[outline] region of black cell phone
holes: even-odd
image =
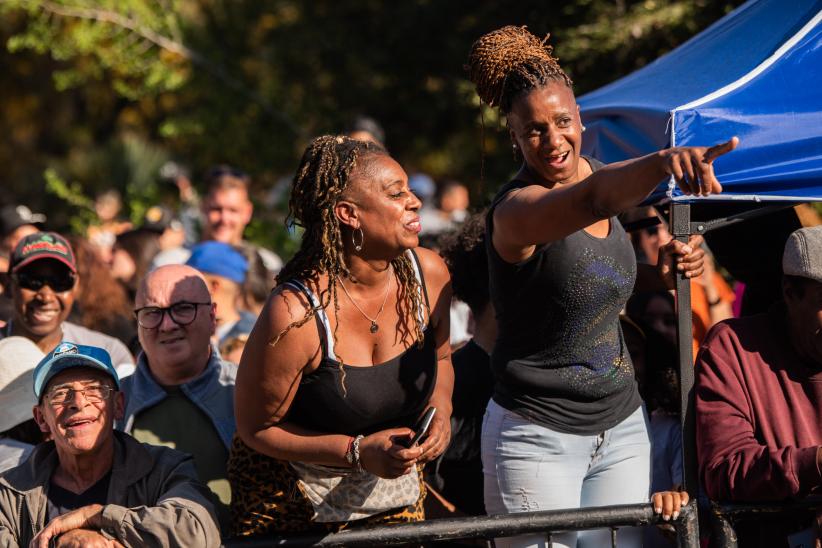
[[[405,442],[406,447],[412,447],[418,443],[427,433],[430,427],[433,418],[436,412],[436,407],[429,407],[424,414],[418,421],[414,428],[414,435]]]

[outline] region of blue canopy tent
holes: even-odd
[[[645,67],[613,83],[581,97],[578,101],[586,128],[583,151],[607,162],[617,161],[676,145],[712,145],[737,135],[741,146],[714,162],[717,175],[725,190],[710,200],[801,201],[822,200],[822,0],[751,0],[678,48]],[[667,181],[652,196],[652,201],[691,200]]]
[[[725,227],[712,233],[718,246],[723,241],[738,254],[751,255],[739,241],[757,241],[757,257],[749,260],[772,270],[759,280],[781,277],[781,251],[788,233],[795,228],[786,222],[778,230],[770,217],[764,228],[740,222],[775,208],[797,202],[822,201],[822,0],[750,0],[681,46],[638,71],[577,99],[586,129],[582,151],[606,162],[614,162],[679,145],[714,145],[738,135],[740,143],[736,150],[717,159],[713,165],[724,192],[707,198],[684,196],[671,180],[660,183],[647,202],[669,206],[672,234],[683,242],[692,234]],[[691,342],[690,284],[684,277],[677,280],[679,366],[682,410],[684,485],[693,494],[698,485],[693,404],[694,369]],[[769,238],[770,246],[762,245]]]

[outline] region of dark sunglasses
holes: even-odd
[[[653,226],[647,227],[643,229],[647,236],[657,236],[659,232],[659,226],[657,225],[658,226]]]
[[[21,272],[12,274],[12,278],[19,287],[33,291],[38,291],[47,285],[55,292],[64,292],[72,290],[76,283],[76,275],[71,272],[59,275],[38,275]]]

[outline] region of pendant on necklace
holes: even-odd
[[[376,322],[372,320],[371,322],[370,331],[372,334],[377,332],[379,328]]]

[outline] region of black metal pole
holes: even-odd
[[[683,487],[694,500],[698,495],[698,474],[696,450],[694,395],[694,359],[692,347],[692,317],[690,279],[683,274],[677,273],[675,289],[677,296],[677,333],[681,408],[680,417],[682,435]],[[670,224],[672,236],[679,241],[687,243],[691,234],[690,203],[672,203],[670,210]],[[694,513],[693,524],[698,536],[699,525],[696,513]]]
[[[683,513],[676,526],[677,534],[677,544],[679,548],[699,548],[699,529],[697,505],[696,497],[689,502],[689,507],[690,511]]]
[[[713,526],[713,530],[712,535],[714,544],[720,548],[737,548],[738,542],[735,530],[729,518],[714,509],[712,512]]]

